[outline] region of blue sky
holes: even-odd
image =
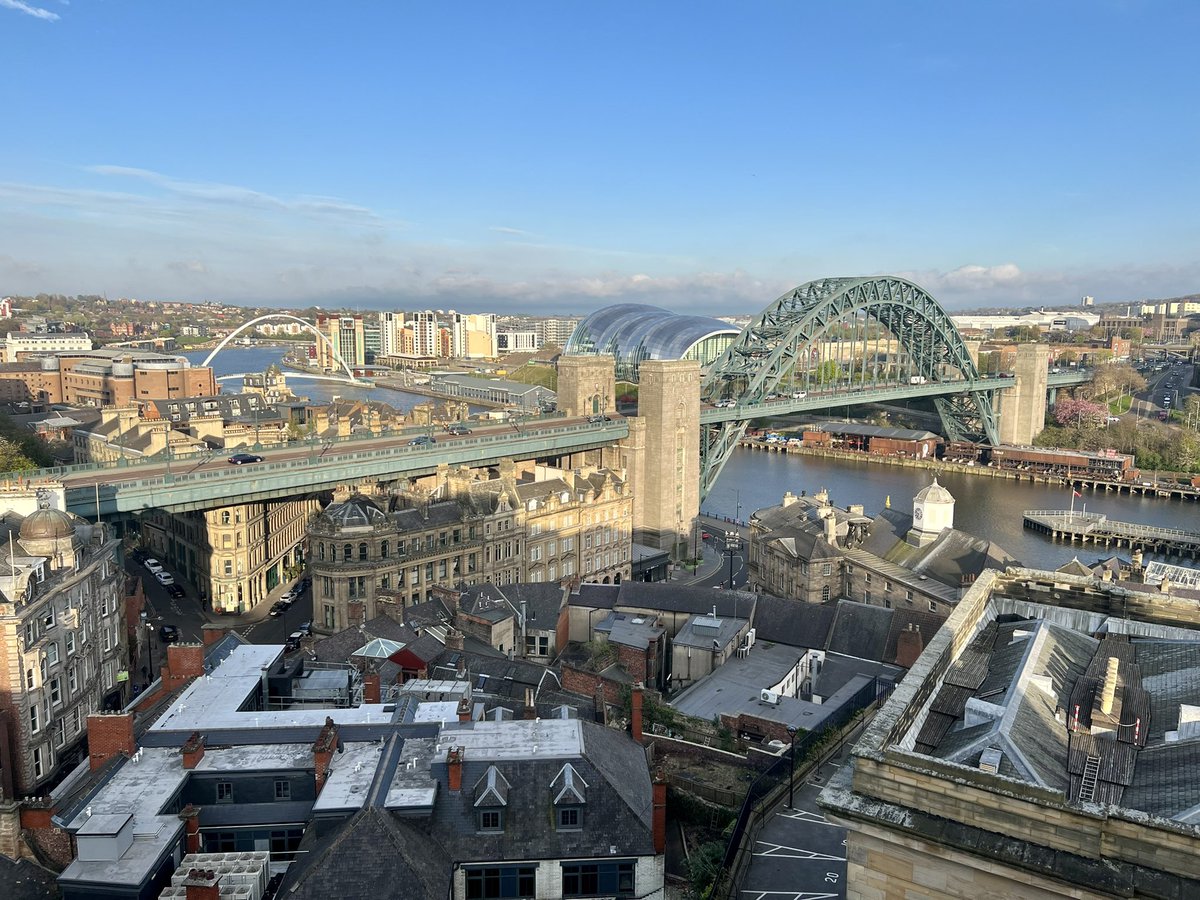
[[[754,312],[797,283],[829,275],[896,273],[914,278],[951,308],[1161,297],[1200,291],[1200,111],[1194,64],[1200,5],[1194,2],[638,2],[236,2],[178,3],[151,0],[0,0],[0,116],[0,293],[59,292],[262,303],[579,312],[627,299],[705,312]]]

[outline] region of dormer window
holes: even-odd
[[[581,830],[583,826],[583,808],[586,802],[586,794],[587,784],[571,764],[566,763],[551,782],[551,794],[555,811],[555,822],[557,831],[572,831]]]
[[[568,807],[561,807],[557,810],[556,821],[556,826],[558,831],[573,831],[582,830],[583,812],[581,808],[576,806],[570,806]]]
[[[474,792],[475,798],[474,806],[477,814],[477,827],[480,832],[501,832],[504,827],[504,812],[506,808],[509,788],[509,783],[494,765],[488,768],[484,775],[476,784]]]

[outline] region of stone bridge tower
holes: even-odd
[[[1014,386],[998,392],[999,435],[1001,442],[1007,444],[1030,445],[1038,434],[1043,430],[1047,406],[1047,386],[1049,363],[1049,345],[1035,343],[1018,345],[1015,366],[1016,382]]]

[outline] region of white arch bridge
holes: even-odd
[[[210,366],[214,358],[235,338],[247,330],[263,322],[273,320],[282,320],[299,324],[327,346],[333,359],[338,363],[346,374],[345,378],[329,376],[312,376],[322,377],[326,380],[342,381],[358,385],[370,386],[371,382],[362,381],[356,378],[352,370],[327,336],[320,332],[313,323],[296,316],[285,313],[268,313],[256,317],[243,323],[222,339],[203,361],[202,366]],[[223,376],[220,380],[243,376]],[[306,373],[297,373],[298,376]]]

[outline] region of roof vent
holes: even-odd
[[[1003,757],[1003,753],[1000,749],[994,748],[987,748],[981,755],[979,763],[979,769],[990,774],[997,774]]]

